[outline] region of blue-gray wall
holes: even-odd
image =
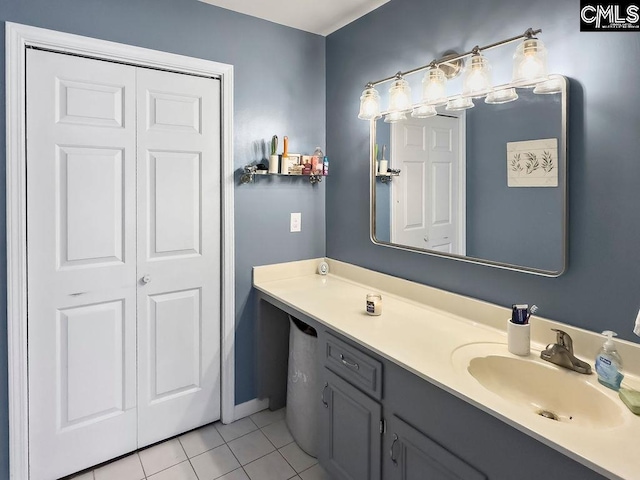
[[[319,145],[325,148],[325,38],[215,7],[193,0],[0,0],[0,103],[0,158],[5,158],[4,20],[226,63],[234,65],[234,127],[235,169],[258,159],[253,142],[270,139],[272,134],[289,135],[291,152],[310,153]],[[251,266],[322,256],[325,254],[325,186],[331,179],[313,187],[302,178],[277,180],[262,178],[255,185],[235,186],[236,281],[236,403],[248,401],[256,396],[254,309],[251,278]],[[8,478],[7,336],[0,335],[0,478]],[[5,194],[0,196],[0,250],[5,252]],[[302,212],[302,233],[289,233],[290,212]],[[0,289],[0,331],[6,331],[6,288]],[[3,254],[0,269],[0,283],[6,285],[6,262]],[[4,168],[0,182],[4,186]]]
[[[327,37],[327,144],[332,156],[332,182],[327,185],[327,254],[331,257],[506,306],[519,301],[541,305],[541,314],[559,321],[597,331],[610,327],[626,339],[638,341],[631,328],[640,304],[640,218],[638,214],[640,169],[640,101],[635,93],[640,82],[640,68],[612,68],[640,55],[640,36],[636,33],[579,33],[579,1],[530,0],[452,0],[442,3],[419,0],[392,0],[375,11]],[[549,49],[550,70],[571,77],[569,148],[569,264],[567,272],[558,278],[542,277],[376,246],[369,239],[369,188],[367,176],[361,173],[366,166],[368,153],[368,123],[357,119],[359,98],[366,83],[430,62],[449,49],[466,52],[475,45],[484,45],[524,32],[527,27],[543,28],[542,38]],[[497,84],[510,81],[512,47],[503,47],[492,52],[494,80]]]
[[[475,102],[475,107],[466,111],[466,210],[467,214],[466,245],[468,256],[551,271],[561,271],[563,266],[562,227],[563,188],[559,187],[507,187],[507,142],[553,138],[558,139],[560,149],[561,117],[561,95],[536,95],[529,89],[518,89],[520,97],[517,101],[499,105],[488,105],[481,100]],[[564,180],[564,175],[559,172],[559,186]]]

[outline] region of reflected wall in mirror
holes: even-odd
[[[562,85],[562,92],[554,94],[536,94],[533,89],[517,89],[518,100],[502,104],[486,104],[483,99],[474,99],[475,107],[461,112],[451,112],[439,107],[437,116],[423,119],[413,118],[390,124],[378,119],[371,128],[372,158],[377,143],[380,161],[383,145],[387,145],[389,168],[400,169],[400,175],[385,183],[372,176],[371,201],[371,232],[374,243],[549,276],[561,275],[566,266],[566,180],[567,158],[566,153],[567,79],[556,75]],[[507,143],[546,140],[529,144],[517,144],[521,151],[507,155]],[[509,171],[515,180],[508,186]]]

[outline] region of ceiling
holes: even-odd
[[[280,24],[320,35],[326,36],[353,21],[376,9],[391,0],[198,0],[206,3]]]

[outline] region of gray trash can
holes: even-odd
[[[316,351],[317,353],[317,332],[310,326],[293,317],[289,316],[290,322],[289,355],[288,363],[287,394],[286,423],[293,437],[300,448],[313,457],[317,457],[317,418],[318,412]]]

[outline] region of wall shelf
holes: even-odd
[[[385,173],[381,173],[377,172],[376,174],[376,178],[379,178],[382,183],[389,183],[392,181],[393,177],[396,177],[400,175],[401,170],[399,169],[387,169],[389,170]]]
[[[274,173],[258,173],[257,167],[254,165],[248,165],[244,167],[244,171],[240,178],[240,184],[254,183],[256,178],[267,177],[289,177],[294,178],[303,177],[308,178],[309,183],[313,185],[321,182],[325,175],[313,174],[294,174]],[[259,171],[264,172],[264,170]]]

